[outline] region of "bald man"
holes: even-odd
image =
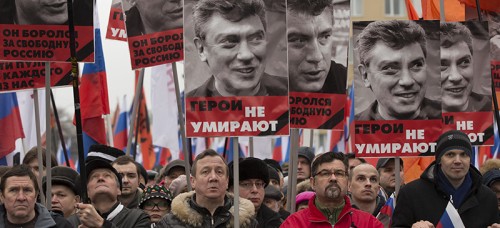
[[[363,163],[353,168],[350,174],[349,183],[349,191],[351,194],[351,202],[355,208],[370,213],[375,216],[378,214],[381,208],[386,202],[378,195],[380,189],[379,178],[379,173],[373,165],[367,163]]]

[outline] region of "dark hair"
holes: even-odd
[[[25,165],[29,165],[34,159],[38,159],[38,156],[37,147],[33,147],[26,153],[23,159],[23,162],[21,162]],[[46,148],[42,147],[41,149],[42,153],[43,166],[46,167],[46,155],[47,151]],[[51,166],[50,168],[54,167],[58,165],[55,155],[52,152],[51,155]]]
[[[224,163],[226,168],[226,173],[228,177],[229,175],[229,168],[223,157],[214,150],[212,149],[207,149],[201,153],[197,156],[196,157],[191,168],[191,174],[194,178],[196,174],[196,170],[198,161],[208,156],[215,156],[221,158],[221,159]]]
[[[265,6],[263,0],[199,0],[193,8],[193,17],[195,33],[195,36],[200,38],[200,39],[204,40],[206,35],[204,29],[205,25],[212,15],[217,14],[223,17],[223,18],[232,22],[237,22],[241,20],[254,15],[259,17],[263,25],[264,29],[266,29]]]
[[[112,166],[116,164],[117,165],[126,165],[130,163],[134,164],[134,165],[136,168],[136,173],[138,176],[138,178],[141,174],[140,168],[132,157],[128,155],[122,155],[115,159],[111,164]]]
[[[472,36],[471,32],[464,24],[457,22],[444,22],[440,24],[440,46],[444,48],[448,48],[458,43],[459,42],[464,41],[467,45],[472,55],[473,53],[472,40]]]
[[[332,0],[287,0],[287,10],[293,12],[316,16],[320,15],[326,8],[328,8],[332,9],[332,4],[333,6]],[[332,12],[332,16],[333,18],[333,14]]]
[[[346,159],[357,159],[362,163],[366,163],[366,160],[365,159],[360,157],[356,157],[355,153],[350,152],[346,154],[345,155]]]
[[[392,20],[390,21],[376,21],[371,23],[359,34],[357,44],[359,55],[360,63],[368,66],[370,61],[366,59],[368,54],[374,47],[377,42],[380,41],[386,45],[394,49],[399,49],[412,44],[419,43],[425,57],[427,53],[426,46],[426,37],[424,29],[414,21]]]
[[[6,182],[9,177],[18,176],[16,177],[21,177],[28,176],[34,185],[35,191],[38,195],[39,190],[36,177],[34,173],[32,172],[30,167],[27,165],[21,164],[23,165],[18,165],[13,167],[2,176],[0,183],[0,188],[3,194],[6,187]]]
[[[12,168],[9,166],[0,166],[0,178],[8,171]]]
[[[312,167],[312,171],[311,176],[315,176],[316,173],[319,166],[324,163],[332,162],[335,160],[339,160],[343,162],[345,167],[345,170],[347,173],[348,169],[348,162],[346,158],[343,153],[339,153],[330,151],[319,155],[313,160]]]

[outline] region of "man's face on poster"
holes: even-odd
[[[473,61],[472,54],[465,41],[461,41],[447,48],[441,47],[440,51],[441,53],[441,75],[442,97],[443,107],[444,111],[462,111],[466,109],[468,104],[470,94],[471,94],[473,85],[472,81],[474,72],[473,71]]]
[[[290,90],[298,92],[315,92],[321,89],[327,77],[331,63],[331,54],[333,41],[332,37],[333,23],[333,16],[331,10],[325,9],[320,15],[316,16],[302,13],[287,12],[287,28],[289,72]]]
[[[149,28],[150,31],[145,31],[148,33],[160,32],[177,28],[182,28],[183,24],[183,4],[182,0],[132,0],[140,13],[142,21],[146,28]]]
[[[67,0],[15,0],[16,14],[17,24],[26,25],[60,25],[66,23],[68,19],[67,6]]]
[[[218,91],[225,91],[232,94],[245,94],[241,91],[247,91],[250,95],[253,90],[257,89],[265,68],[266,34],[263,24],[258,16],[254,15],[244,18],[237,22],[233,22],[225,19],[220,15],[216,13],[204,24],[203,29],[205,32],[205,39],[195,38],[195,43],[202,61],[207,63],[211,72],[216,77],[215,84]]]
[[[364,85],[372,90],[378,103],[378,112],[386,119],[406,119],[418,113],[425,95],[426,67],[425,57],[421,46],[417,43],[413,43],[400,49],[395,49],[388,46],[379,40],[374,46],[372,50],[368,52],[364,63],[358,67],[362,76]]]

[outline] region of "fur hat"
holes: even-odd
[[[239,182],[250,179],[261,179],[265,184],[265,188],[269,183],[269,174],[268,165],[260,159],[252,157],[247,157],[249,158],[240,159],[239,164]],[[229,187],[233,186],[233,181],[234,177],[233,170],[233,165],[232,161],[229,165],[230,176],[229,177]]]
[[[467,155],[471,158],[472,152],[472,146],[468,136],[464,133],[460,131],[456,130],[451,130],[446,132],[440,136],[437,142],[436,150],[435,154],[436,162],[439,163],[441,158],[447,151],[455,149],[459,149],[464,150]]]

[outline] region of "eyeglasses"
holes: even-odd
[[[161,201],[157,203],[150,201],[146,201],[144,204],[144,209],[149,210],[153,210],[156,206],[159,210],[163,211],[168,209],[169,207],[168,203],[167,202],[162,200],[163,201]]]
[[[331,177],[332,174],[334,174],[336,178],[342,178],[340,179],[346,178],[347,174],[347,172],[342,170],[323,170],[313,175],[315,176],[319,176],[321,178],[327,178]]]
[[[263,181],[258,181],[256,182],[242,182],[238,185],[241,185],[239,186],[245,189],[249,189],[253,188],[254,184],[257,189],[263,189],[265,184]]]

